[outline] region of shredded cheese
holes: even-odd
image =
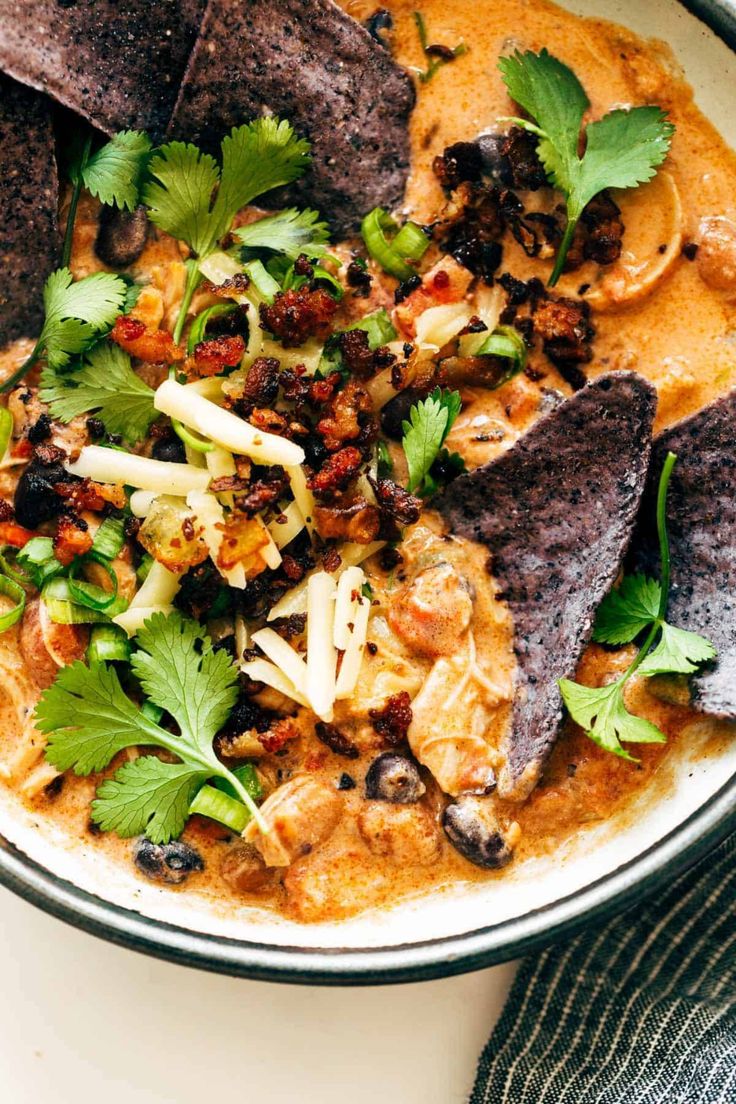
[[[192,490],[205,490],[211,477],[205,469],[200,470],[190,465],[161,461],[95,445],[89,445],[82,448],[78,461],[64,465],[72,474],[92,479],[98,482],[132,486],[143,490],[183,497]]]
[[[338,580],[335,610],[334,632],[333,636],[335,647],[340,650],[345,650],[348,646],[352,633],[350,626],[354,623],[355,617],[361,596],[361,589],[365,582],[365,574],[359,566],[350,566],[343,571]]]
[[[303,706],[309,706],[307,699],[296,689],[292,683],[279,667],[265,659],[257,659],[241,663],[240,670],[254,680],[266,684],[280,693]]]
[[[177,419],[229,451],[242,455],[246,455],[264,464],[298,465],[304,462],[304,452],[299,445],[284,438],[258,430],[250,424],[198,394],[189,387],[179,384],[174,380],[165,380],[155,392],[154,403],[156,409]]]
[[[152,606],[131,608],[111,619],[114,623],[123,629],[132,638],[143,626],[146,620],[156,613],[162,613],[167,614],[172,612],[174,608],[172,605],[158,605]]]
[[[368,624],[371,610],[371,604],[370,599],[364,597],[357,608],[353,622],[353,627],[341,663],[336,686],[336,699],[344,699],[350,697],[354,690],[357,683],[363,658],[367,637]]]
[[[187,505],[191,508],[196,519],[202,527],[204,539],[213,562],[218,571],[231,587],[238,589],[244,589],[246,585],[245,571],[242,564],[237,564],[228,569],[221,567],[218,561],[218,557],[223,538],[224,510],[213,493],[194,491],[187,496]]]
[[[301,531],[305,525],[304,519],[297,503],[293,501],[274,519],[266,526],[276,546],[279,550],[287,546]]]
[[[315,504],[314,498],[307,485],[307,481],[302,466],[287,466],[286,470],[288,475],[293,495],[311,538],[314,528],[314,520],[313,520]]]
[[[416,342],[419,349],[434,353],[438,351],[460,333],[467,325],[473,314],[472,307],[464,302],[441,305],[429,308],[420,314],[416,321]]]
[[[145,518],[149,512],[156,497],[156,492],[141,490],[136,490],[130,496],[129,505],[134,516],[141,518]]]
[[[298,692],[303,696],[307,697],[307,667],[304,661],[290,645],[272,629],[264,628],[252,634],[252,640],[266,655],[274,664],[280,668]]]
[[[144,607],[152,607],[167,606],[171,604],[179,589],[182,576],[168,570],[164,565],[154,561],[151,566],[147,576],[142,585],[131,600],[129,609]]]
[[[312,573],[304,578],[299,584],[288,591],[272,608],[267,617],[268,622],[291,614],[307,612],[307,586]],[[334,580],[338,580],[344,570],[348,567],[362,563],[386,545],[382,540],[365,545],[349,542],[337,548],[341,560],[340,565],[332,575]]]
[[[314,713],[324,721],[332,721],[336,687],[337,654],[333,641],[335,584],[333,577],[321,569],[310,576],[307,586],[307,677],[306,687],[309,703]]]

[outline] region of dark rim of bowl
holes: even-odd
[[[0,883],[24,899],[52,915],[107,941],[172,962],[234,976],[281,982],[332,985],[362,985],[420,981],[449,976],[500,963],[574,935],[593,920],[604,920],[651,895],[708,853],[736,827],[736,775],[732,776],[711,798],[672,831],[631,860],[584,888],[527,914],[463,934],[408,944],[363,949],[278,946],[204,934],[155,920],[86,892],[47,870],[0,836]],[[682,5],[709,26],[731,49],[736,50],[736,3],[732,0],[681,0]]]

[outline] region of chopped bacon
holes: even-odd
[[[278,338],[285,347],[295,347],[301,345],[309,338],[315,336],[325,336],[329,329],[329,325],[337,310],[337,301],[321,288],[310,289],[306,286],[299,289],[277,293],[273,305],[262,304],[260,308],[261,321],[264,327]]]
[[[318,494],[329,495],[338,490],[345,489],[351,480],[357,475],[362,463],[362,456],[359,450],[352,446],[348,446],[329,456],[320,470],[308,480],[308,487]]]
[[[279,369],[280,365],[278,359],[270,357],[256,357],[253,362],[243,382],[241,391],[237,396],[234,405],[237,412],[246,416],[255,407],[270,407],[277,399],[279,387]]]
[[[252,516],[278,501],[288,484],[288,478],[283,468],[279,466],[273,466],[266,469],[262,478],[257,479],[252,482],[246,495],[237,502],[239,507],[247,516]]]
[[[483,169],[483,161],[479,144],[472,142],[458,142],[446,148],[443,154],[435,157],[432,164],[432,169],[443,188],[451,191],[464,181],[480,182]]]
[[[200,377],[208,377],[216,375],[221,372],[227,367],[236,367],[242,359],[245,349],[245,343],[241,335],[213,337],[198,343],[195,347],[193,356],[187,359],[187,369],[192,371]]]
[[[31,539],[38,534],[12,521],[6,520],[0,522],[0,543],[10,545],[17,548],[22,548]]]
[[[374,730],[390,744],[394,746],[406,739],[408,730],[412,720],[411,698],[407,691],[402,691],[389,697],[382,709],[370,709],[369,714]]]
[[[317,431],[323,437],[325,446],[329,452],[336,452],[347,440],[354,440],[360,435],[361,427],[358,415],[370,413],[373,408],[371,399],[366,390],[353,380],[349,380],[343,389],[337,393],[331,403],[328,414],[317,423]]]
[[[339,539],[361,544],[369,544],[377,538],[380,528],[380,513],[376,506],[368,504],[365,498],[359,497],[348,505],[316,506],[314,510],[314,522],[320,536],[324,539]]]
[[[508,162],[512,187],[523,190],[537,190],[548,185],[547,175],[537,153],[538,137],[519,127],[512,127],[502,142],[500,149],[501,156]]]
[[[54,552],[58,560],[66,567],[77,557],[86,554],[92,547],[93,539],[86,524],[80,519],[64,515],[59,519],[57,533],[53,540]]]
[[[292,722],[286,717],[273,723],[266,732],[258,733],[258,739],[268,754],[274,754],[281,750],[288,741],[296,739],[300,734]]]
[[[289,423],[286,417],[275,410],[270,408],[254,408],[249,415],[249,421],[256,428],[265,432],[281,436],[287,435],[289,430]]]
[[[318,739],[323,743],[336,755],[350,759],[357,759],[360,754],[358,747],[338,728],[333,724],[318,721],[315,726],[315,733]]]
[[[167,331],[162,330],[148,331],[142,322],[128,316],[119,316],[110,335],[112,340],[132,356],[144,361],[155,363],[174,363],[184,359],[184,352],[174,341],[172,335]]]
[[[596,332],[590,322],[590,306],[585,302],[568,298],[561,297],[556,299],[551,298],[538,303],[533,315],[535,332],[543,339],[543,350],[552,362],[559,366],[589,362],[592,358],[591,343]]]
[[[390,479],[380,479],[376,481],[371,480],[381,512],[403,527],[414,523],[419,520],[422,504],[421,500]]]

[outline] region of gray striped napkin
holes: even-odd
[[[585,934],[524,961],[501,1017],[481,1057],[470,1104],[736,1104],[736,835],[653,900],[606,924],[593,924]]]

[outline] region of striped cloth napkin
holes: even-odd
[[[481,1057],[470,1104],[736,1104],[736,835],[728,840],[654,900],[602,925],[594,921],[583,935],[526,960],[519,971],[503,1013]]]

